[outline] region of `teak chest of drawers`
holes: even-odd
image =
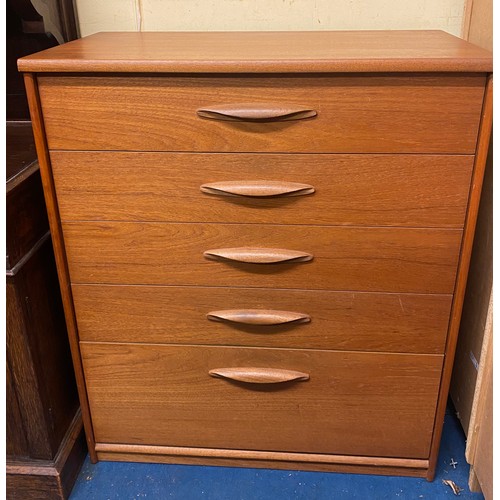
[[[442,32],[368,32],[234,33],[112,33],[95,35],[19,60],[25,75],[91,459],[214,464],[413,475],[433,478],[439,445],[491,125],[491,54]]]

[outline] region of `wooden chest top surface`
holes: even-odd
[[[492,56],[489,52],[442,31],[422,31],[338,31],[268,32],[129,32],[99,33],[20,59],[18,64],[20,71],[45,72],[82,72],[233,73],[375,72],[492,72]]]

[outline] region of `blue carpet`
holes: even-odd
[[[448,486],[442,483],[442,479],[451,479],[463,490],[458,498],[481,500],[483,495],[470,492],[468,488],[469,465],[465,461],[465,439],[461,426],[450,409],[446,415],[442,441],[435,480],[431,484],[424,479],[346,474],[234,468],[110,462],[103,462],[93,465],[86,459],[69,500],[128,500],[146,498],[152,499],[207,500],[295,500],[352,499],[426,499],[433,500],[457,498]],[[454,468],[451,464],[452,459],[457,463]]]

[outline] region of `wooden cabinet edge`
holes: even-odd
[[[489,145],[493,116],[492,99],[493,78],[491,74],[487,78],[477,145],[467,213],[464,229],[459,263],[446,346],[446,352],[436,413],[430,457],[430,463],[427,478],[431,482],[434,478],[442,432],[442,428],[451,378],[465,292],[477,218],[484,174]]]
[[[6,464],[6,478],[7,494],[9,498],[11,493],[19,495],[20,491],[30,497],[28,490],[36,494],[36,499],[41,494],[50,495],[50,498],[68,499],[87,452],[80,408],[78,409],[60,445],[57,453],[53,460],[30,460],[9,462],[8,457]],[[37,482],[34,490],[33,481]]]
[[[49,154],[45,136],[42,111],[37,84],[36,75],[32,73],[25,73],[24,78],[34,135],[36,149],[39,162],[42,181],[56,263],[71,352],[72,356],[81,408],[82,416],[90,458],[94,464],[97,460],[97,455],[95,449],[95,441],[91,421],[90,412],[78,342],[78,335],[70,285],[69,275],[58,210],[57,201],[52,174]]]
[[[417,477],[426,478],[427,469],[403,467],[389,467],[362,465],[330,464],[325,464],[270,460],[227,459],[223,458],[156,455],[103,452],[98,452],[98,456],[99,460],[119,461],[149,463],[153,462],[158,463],[180,465],[191,465],[259,468],[285,470],[361,474],[372,474],[388,476],[394,476]]]
[[[96,450],[82,364],[78,344],[78,334],[71,292],[69,276],[55,190],[47,145],[44,133],[43,117],[37,87],[36,75],[32,73],[25,73],[24,78],[27,91],[41,173],[57,265],[70,344],[82,410],[83,419],[91,461],[96,462],[98,458]],[[469,205],[462,242],[462,246],[448,335],[446,352],[436,413],[430,458],[426,474],[428,481],[433,479],[437,460],[443,420],[450,381],[457,336],[463,302],[481,190],[492,120],[492,78],[490,74],[487,81],[477,146],[473,177],[469,199]]]
[[[354,465],[360,465],[378,467],[396,467],[418,469],[426,469],[430,461],[423,459],[393,458],[343,455],[334,455],[310,453],[283,452],[230,449],[201,448],[187,447],[159,446],[134,445],[107,443],[96,443],[96,451],[100,453],[133,454],[153,456],[164,456],[232,459],[255,460],[274,460],[282,462],[325,464]]]

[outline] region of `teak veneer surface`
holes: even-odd
[[[52,151],[51,158],[59,205],[62,220],[118,220],[188,222],[221,222],[311,224],[444,227],[462,228],[465,218],[473,161],[472,156],[410,155],[370,155],[202,154],[180,153],[70,152]],[[207,183],[226,181],[258,181],[284,181],[308,184],[314,188],[314,193],[302,196],[259,198],[214,195],[202,193],[199,187]]]
[[[443,354],[451,304],[451,295],[385,294],[295,290],[238,289],[209,287],[171,287],[80,285],[74,284],[72,288],[80,339],[84,341],[131,342],[309,348],[322,349],[409,352]],[[267,326],[252,326],[208,320],[207,313],[223,309],[243,310],[247,309],[292,311],[308,314],[311,319],[309,323]]]
[[[145,445],[136,445],[105,443],[98,443],[95,448],[101,453],[122,456],[127,455],[131,456],[136,455],[143,462],[146,455],[157,456],[160,461],[167,463],[169,458],[177,457],[181,460],[186,459],[189,454],[194,460],[202,458],[214,459],[213,465],[222,465],[223,460],[238,459],[248,465],[253,461],[257,464],[264,462],[270,465],[269,460],[275,460],[282,465],[287,462],[292,466],[298,463],[302,465],[311,464],[327,466],[347,466],[378,467],[381,471],[398,466],[416,469],[425,468],[429,460],[421,459],[344,455],[318,454],[310,454],[291,452],[263,451],[205,448]],[[183,461],[180,463],[196,463]],[[325,468],[319,470],[329,470]]]
[[[213,72],[254,73],[305,72],[462,71],[473,71],[484,72],[492,71],[492,58],[489,52],[442,31],[308,31],[302,32],[190,32],[174,33],[145,32],[133,33],[128,32],[100,33],[18,60],[20,71],[45,72],[172,72],[208,73]]]
[[[404,474],[433,478],[463,299],[491,123],[491,54],[443,32],[315,32],[295,33],[101,33],[21,60],[29,98],[91,458],[275,467]],[[293,193],[299,182],[307,195],[272,199],[219,197],[220,182],[258,193],[266,192],[265,180]],[[260,381],[273,380],[285,370],[303,373],[301,382],[255,385],[213,378],[209,372],[232,376],[226,369],[242,368]],[[259,321],[293,318],[288,326],[235,325],[234,317]],[[234,263],[227,258],[270,262],[279,258],[296,260],[285,264]]]
[[[493,115],[493,78],[491,74],[488,79],[485,91],[485,98],[481,115],[481,124],[476,151],[473,178],[469,200],[469,205],[465,223],[462,249],[460,262],[455,290],[446,349],[447,354],[443,368],[442,382],[436,415],[437,422],[443,421],[447,402],[447,398],[453,366],[453,360],[455,353],[468,274],[480,201],[486,162],[491,138]],[[431,449],[430,471],[432,475],[437,462],[442,429],[442,425],[436,425],[435,435]]]
[[[231,448],[246,450],[295,451],[307,450],[311,453],[343,454],[422,458],[428,457],[443,356],[427,355],[219,347],[81,343],[81,347],[96,438],[98,443],[112,443]],[[296,370],[311,375],[309,380],[282,384],[260,385],[240,383],[212,377],[208,373],[211,369],[242,366]]]
[[[214,152],[425,153],[474,154],[485,85],[485,75],[383,75],[272,77],[267,76],[183,77],[61,76],[41,75],[38,82],[49,149],[67,150],[114,150]],[[317,116],[303,120],[260,122],[220,121],[198,117],[197,112],[202,107],[243,103],[272,108],[279,105],[303,107],[317,111]]]
[[[241,450],[228,450],[235,452],[217,449],[130,445],[121,445],[98,443],[98,456],[100,460],[195,465],[202,465],[230,467],[241,467],[330,472],[385,475],[403,475],[411,477],[426,477],[429,460],[405,459],[392,459],[390,465],[382,464],[384,459],[373,460],[375,457],[360,457],[340,455],[311,455],[303,453],[265,452],[241,452]],[[315,460],[319,456],[323,460]]]
[[[462,231],[453,229],[364,228],[343,227],[241,224],[85,222],[65,222],[63,226],[71,281],[76,283],[152,284],[294,288],[429,293],[451,293],[454,286]],[[204,252],[213,249],[241,247],[297,250],[314,256],[311,261],[274,264],[254,264],[212,260],[204,257]]]
[[[55,189],[52,176],[50,161],[41,109],[40,97],[38,92],[36,76],[28,72],[24,77],[33,129],[43,188],[50,228],[63,306],[74,369],[83,422],[90,458],[94,463],[97,459],[93,435],[91,418],[89,413],[84,374],[78,344],[78,338],[76,320],[74,316],[74,309],[71,294],[67,262],[58,209]]]

